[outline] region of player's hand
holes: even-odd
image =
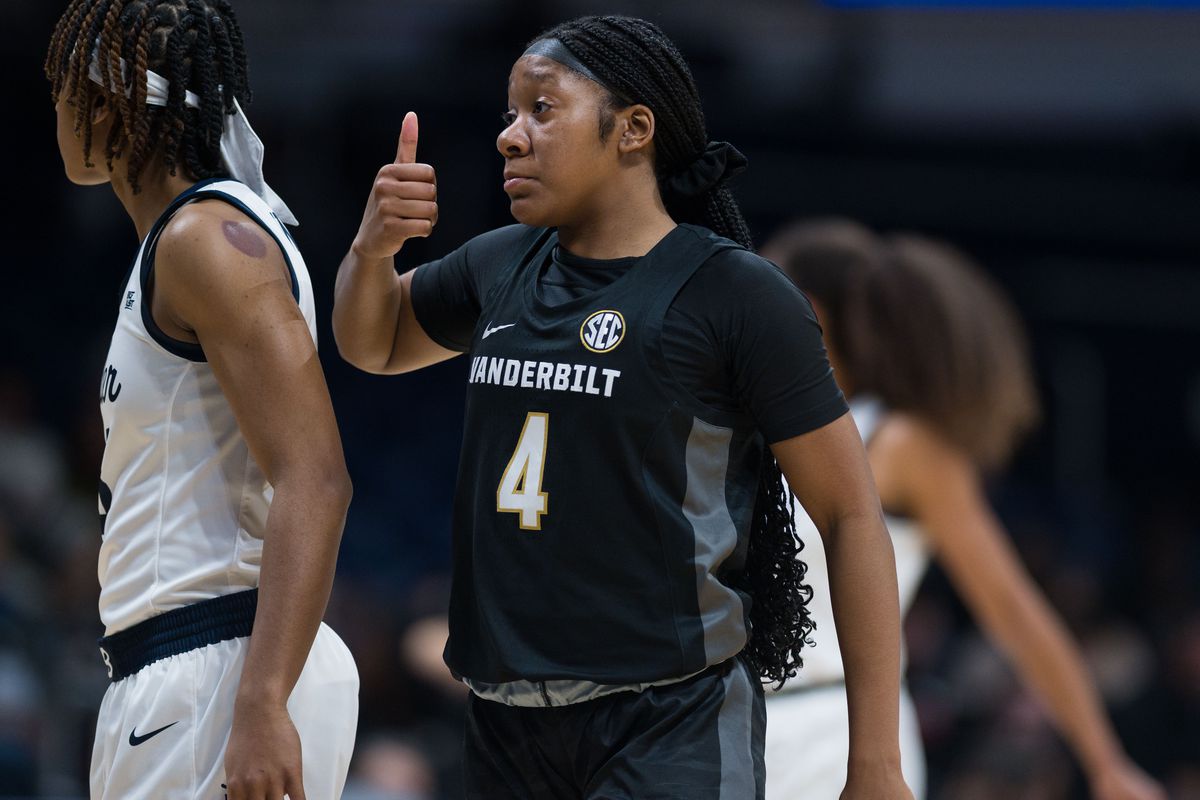
[[[1094,776],[1090,778],[1092,796],[1097,800],[1167,800],[1167,793],[1156,781],[1131,762],[1120,760],[1108,764]]]
[[[840,796],[840,800],[913,800],[913,794],[907,786],[899,766],[888,765],[877,768],[853,767],[849,770],[846,784]]]
[[[432,165],[416,163],[418,135],[418,121],[416,113],[408,112],[403,122],[395,161],[381,168],[376,178],[352,249],[362,257],[379,260],[394,256],[409,238],[429,236],[438,219],[436,176]]]
[[[286,795],[291,800],[306,800],[302,780],[302,760],[300,739],[284,703],[244,701],[240,698],[235,705],[234,718],[225,758],[227,800],[279,800]]]

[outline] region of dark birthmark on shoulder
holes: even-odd
[[[249,225],[232,221],[223,221],[222,229],[227,241],[239,251],[253,258],[264,258],[267,253],[267,245],[262,236],[253,228]]]

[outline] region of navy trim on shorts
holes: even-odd
[[[115,682],[134,674],[153,662],[231,639],[247,637],[252,633],[259,590],[252,589],[210,599],[169,611],[98,640],[101,654],[109,668],[110,678]]]

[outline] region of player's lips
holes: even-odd
[[[503,187],[506,193],[527,184],[537,179],[527,176],[511,173],[506,170],[504,173],[504,180]]]

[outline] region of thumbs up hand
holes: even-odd
[[[432,165],[416,163],[418,135],[418,121],[416,113],[408,112],[403,122],[395,161],[382,167],[376,178],[352,249],[362,257],[381,260],[395,255],[409,238],[429,236],[438,218],[436,176]]]

